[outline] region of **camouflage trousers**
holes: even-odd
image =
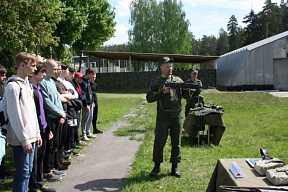
[[[172,118],[161,120],[157,119],[156,124],[155,132],[155,136],[153,152],[153,161],[157,164],[159,164],[163,162],[163,149],[166,143],[168,136],[169,132],[170,133],[171,143],[172,146],[170,160],[171,163],[177,163],[181,161],[181,143],[182,123],[182,117],[174,117],[176,118]]]

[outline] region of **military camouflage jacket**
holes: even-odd
[[[196,91],[192,89],[189,89],[188,95],[186,96],[185,97],[187,102],[194,100],[189,98],[197,96],[201,93],[201,89],[197,89]],[[185,82],[187,83],[193,83],[193,84],[202,86],[202,84],[201,80],[197,79],[196,80],[192,82],[192,80],[190,79]]]
[[[173,117],[182,117],[182,112],[181,99],[184,95],[183,93],[189,91],[184,91],[180,88],[174,89],[170,88],[170,93],[164,95],[163,93],[163,89],[166,83],[171,82],[179,83],[183,82],[181,78],[173,75],[169,78],[164,78],[160,76],[152,80],[150,84],[149,90],[146,95],[146,99],[149,103],[157,101],[157,119],[159,118],[163,119]]]

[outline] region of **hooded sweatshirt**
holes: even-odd
[[[40,133],[37,116],[33,95],[33,90],[29,83],[28,79],[25,80],[16,75],[14,75],[9,78],[4,94],[4,96],[6,107],[6,109],[9,121],[7,125],[7,141],[13,146],[25,146],[32,143],[36,141],[36,137],[41,135]],[[8,82],[12,80],[14,82]],[[14,81],[17,80],[17,82]]]

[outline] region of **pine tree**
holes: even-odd
[[[271,0],[266,0],[264,4],[265,4],[262,11],[260,13],[260,17],[266,29],[265,36],[265,38],[275,35],[281,32],[281,21],[282,15],[280,9],[277,5],[277,3],[272,3]]]
[[[230,19],[227,25],[227,30],[229,35],[228,40],[229,38],[229,45],[230,51],[234,50],[238,48],[239,48],[238,30],[238,22],[235,16],[236,15],[232,15],[230,18]]]
[[[248,45],[263,39],[265,37],[262,32],[263,31],[263,27],[260,22],[259,15],[255,14],[254,10],[251,10],[249,14],[244,17],[244,19],[243,23],[246,23],[247,25],[244,29],[244,45]]]
[[[219,32],[219,37],[217,41],[216,55],[220,55],[219,56],[228,52],[229,52],[229,48],[228,35],[226,31],[222,28],[221,28]]]

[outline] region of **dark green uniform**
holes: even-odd
[[[198,103],[198,97],[201,92],[201,89],[197,89],[196,91],[192,89],[189,89],[188,95],[185,97],[187,98],[186,101],[185,111],[185,115],[186,117],[189,112],[190,108],[194,108],[196,107],[196,103]],[[193,83],[193,84],[202,86],[202,82],[198,79],[196,79],[196,80],[192,82],[191,78],[190,80],[185,81],[188,83]]]
[[[176,76],[172,76],[169,78],[164,78],[160,76],[151,81],[150,88],[146,96],[146,98],[149,103],[157,101],[157,116],[155,132],[155,136],[153,152],[153,161],[157,164],[163,163],[163,149],[165,145],[168,136],[168,132],[170,128],[170,133],[172,148],[170,162],[177,163],[181,161],[181,157],[180,156],[181,152],[180,147],[181,143],[182,121],[183,116],[182,113],[181,99],[182,97],[182,91],[180,88],[176,89],[170,89],[170,93],[163,95],[163,86],[165,83],[172,82],[179,83],[183,82],[180,78]]]

